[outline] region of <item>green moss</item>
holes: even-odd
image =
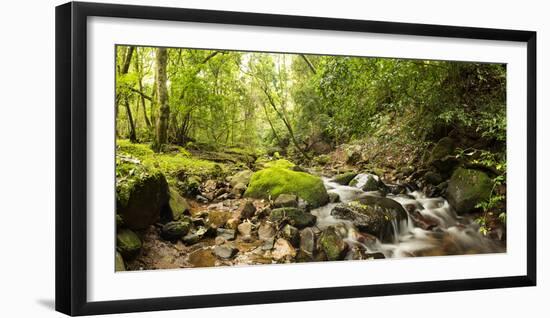
[[[331,226],[323,231],[319,239],[319,244],[321,248],[324,252],[327,257],[327,259],[332,261],[337,260],[342,260],[346,254],[347,246],[343,239],[339,236],[334,227]]]
[[[174,220],[179,220],[186,211],[190,211],[190,207],[186,200],[182,197],[181,197],[177,191],[171,188],[170,189],[170,194],[169,205],[171,212],[173,221]]]
[[[126,269],[122,255],[118,252],[116,252],[115,257],[115,271],[125,271]]]
[[[285,159],[278,159],[280,160],[270,161],[265,163],[264,166],[267,168],[279,168],[290,169],[294,167],[296,165],[295,164]]]
[[[453,153],[455,149],[455,145],[454,140],[449,137],[445,137],[438,141],[431,153],[431,157],[430,159],[431,161],[435,160],[440,159]]]
[[[143,144],[132,143],[127,140],[117,140],[116,144],[117,146],[117,159],[116,163],[117,177],[118,178],[132,174],[136,172],[136,165],[142,166],[137,168],[148,172],[159,171],[164,173],[169,184],[173,186],[177,184],[177,175],[183,174],[187,176],[216,177],[225,173],[225,166],[215,162],[194,157],[187,151],[183,148],[179,146],[170,146],[170,151],[163,153],[156,153],[152,151],[149,145]]]
[[[253,174],[244,196],[258,198],[275,198],[284,193],[289,194],[294,194],[308,202],[313,207],[318,207],[328,202],[328,195],[322,181],[319,177],[314,176],[307,173],[294,171],[277,166],[277,167],[268,168],[258,171]]]
[[[131,230],[127,229],[123,229],[118,231],[117,236],[117,251],[125,258],[130,258],[136,256],[142,246],[141,240],[139,238],[136,233]]]
[[[474,209],[476,205],[490,198],[493,185],[492,180],[482,171],[472,169],[458,168],[453,174],[449,182],[447,190],[447,198],[458,214],[464,214]]]

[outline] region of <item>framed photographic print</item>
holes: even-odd
[[[344,298],[536,285],[536,32],[524,31],[188,9],[71,2],[56,8],[56,310],[71,315],[82,315]]]

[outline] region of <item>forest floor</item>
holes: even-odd
[[[177,190],[188,204],[182,215],[191,222],[186,234],[176,238],[167,239],[162,235],[166,229],[166,222],[157,222],[142,229],[135,230],[141,242],[139,251],[130,256],[124,255],[125,270],[138,270],[259,264],[346,259],[376,259],[397,253],[398,248],[382,253],[372,246],[380,246],[381,238],[352,227],[345,228],[336,223],[330,225],[338,234],[334,238],[327,234],[327,227],[319,224],[323,208],[314,209],[318,220],[313,226],[298,226],[290,219],[273,221],[269,213],[279,207],[274,197],[263,198],[245,197],[245,193],[231,180],[245,171],[258,171],[264,169],[271,160],[289,162],[277,153],[270,157],[239,149],[213,150],[188,150],[175,146],[168,147],[163,154],[152,153],[147,145],[135,144],[120,139],[117,150],[117,170],[122,172],[116,179],[124,179],[124,167],[118,168],[137,158],[141,164],[149,169],[158,169],[164,173],[169,187]],[[429,198],[439,198],[444,191],[423,181],[427,172],[424,151],[407,144],[397,145],[380,143],[378,139],[371,139],[343,145],[325,154],[315,156],[315,160],[299,166],[291,165],[293,170],[306,172],[325,180],[348,173],[377,176],[389,193],[396,191],[394,198],[392,193],[382,195],[399,201],[397,195],[410,200],[417,199],[413,204],[426,206],[425,212],[429,210]],[[414,225],[429,231],[433,238],[429,242],[434,246],[413,251],[403,251],[400,256],[416,256],[499,252],[505,250],[505,227],[494,214],[489,214],[486,221],[493,229],[487,239],[474,234],[475,244],[461,241],[448,228],[452,227],[464,231],[471,225],[476,233],[478,228],[473,221],[481,215],[480,211],[471,213],[462,221],[444,225],[429,214],[415,212]],[[324,180],[324,186],[331,192],[344,196],[350,190],[346,183],[342,189],[332,189],[331,184]],[[427,197],[413,198],[409,190],[403,190],[410,185]],[[332,209],[340,199],[331,196],[328,206]],[[301,208],[300,198],[296,196],[296,201],[286,207]],[[335,248],[340,248],[336,256],[330,255]],[[305,207],[306,212],[312,207]]]

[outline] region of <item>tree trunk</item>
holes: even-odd
[[[137,142],[136,132],[134,123],[130,106],[128,99],[129,98],[125,98],[124,100],[124,104],[127,114],[129,123],[130,133],[129,137],[130,141],[134,143]]]
[[[135,68],[138,74],[138,84],[139,92],[141,103],[143,109],[144,119],[147,127],[149,128],[151,125],[151,123],[148,117],[147,112],[145,99],[145,95],[143,91],[143,87],[142,80],[143,76],[142,72],[142,68],[140,67],[138,50],[137,52],[136,50],[135,67]]]
[[[163,146],[167,141],[168,128],[170,111],[168,102],[167,79],[166,69],[167,63],[167,49],[163,48],[157,48],[156,53],[156,67],[157,89],[157,100],[159,107],[159,114],[156,127],[156,139],[154,147],[157,152],[161,151]]]

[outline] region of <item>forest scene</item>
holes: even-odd
[[[117,45],[116,50],[116,92],[114,109],[116,124],[116,240],[115,271],[122,271],[329,261],[373,261],[392,258],[498,253],[506,252],[506,65],[470,62],[231,51]]]

